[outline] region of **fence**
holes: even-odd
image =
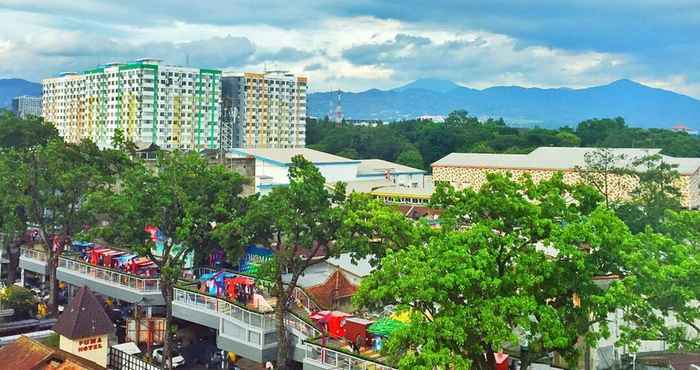
[[[299,287],[295,287],[292,293],[292,298],[297,302],[308,312],[313,312],[322,311],[322,309],[306,292],[306,291]]]
[[[235,275],[236,276],[241,276],[248,277],[256,281],[268,281],[251,275],[225,269],[219,269],[219,270],[209,267],[197,267],[183,272],[183,278],[190,280],[194,280],[205,274],[211,273],[215,273],[219,271],[224,271]],[[309,296],[303,288],[295,287],[292,293],[292,298],[297,302],[308,312],[315,312],[325,310],[315,302],[314,299]]]
[[[127,353],[113,347],[111,347],[109,352],[108,365],[108,369],[113,370],[159,370],[159,367],[148,363],[136,356],[127,354]]]
[[[321,335],[321,331],[314,326],[304,321],[295,315],[290,313],[285,318],[285,324],[287,327],[291,327],[303,334],[308,338],[316,337]]]
[[[146,278],[92,265],[88,263],[61,256],[59,259],[59,268],[64,268],[68,270],[73,271],[86,276],[91,279],[100,280],[142,292],[160,292],[159,282],[159,278]]]
[[[174,288],[174,301],[193,306],[203,308],[245,323],[253,327],[264,330],[275,329],[275,321],[272,315],[260,313],[237,305],[220,298],[209,296],[201,293],[179,288]]]
[[[396,369],[370,360],[360,358],[352,355],[337,351],[308,342],[306,342],[307,346],[306,356],[306,360],[318,363],[327,366],[331,366],[335,369],[354,370],[394,370]]]
[[[47,260],[47,253],[44,251],[42,251],[25,247],[22,247],[20,251],[20,256],[23,257],[29,258],[37,261],[46,262]]]

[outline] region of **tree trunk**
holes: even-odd
[[[17,277],[17,272],[19,267],[20,251],[20,247],[22,243],[21,236],[16,238],[10,243],[8,245],[6,250],[9,263],[8,264],[8,269],[7,273],[8,285],[12,284],[16,281]]]
[[[46,233],[43,228],[39,228],[40,238],[43,242],[46,249],[47,257],[47,265],[49,285],[49,301],[47,307],[50,316],[55,316],[57,313],[57,293],[58,287],[56,275],[59,254],[54,252],[53,247],[53,240],[49,241]]]
[[[281,276],[279,279],[280,287],[277,294],[277,303],[275,307],[275,313],[277,337],[277,369],[287,369],[288,353],[288,347],[289,347],[286,327],[285,323],[286,303],[288,299],[285,288],[281,284]]]
[[[161,288],[161,292],[164,298],[166,314],[163,351],[163,356],[161,366],[162,369],[172,369],[171,351],[172,343],[171,327],[172,317],[172,306],[173,288],[169,281],[160,280]]]
[[[48,310],[51,316],[56,316],[58,313],[57,304],[58,282],[56,277],[58,262],[58,255],[52,251],[49,255],[48,261],[49,277],[49,295]]]

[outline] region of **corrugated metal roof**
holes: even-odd
[[[452,153],[433,163],[432,167],[458,167],[481,168],[518,169],[572,170],[586,165],[586,155],[601,149],[599,148],[562,147],[540,147],[527,154],[493,154],[471,153]],[[631,167],[634,161],[645,156],[659,154],[661,149],[653,148],[649,149],[631,148],[607,148],[613,155],[624,156],[624,160],[618,161],[617,166],[622,167]],[[678,165],[677,171],[683,175],[690,175],[697,171],[700,166],[700,158],[681,158],[662,155],[663,160],[669,163]]]
[[[361,160],[358,169],[358,176],[377,175],[384,175],[387,171],[394,174],[411,173],[425,173],[425,171],[415,168],[379,159],[365,159]]]
[[[231,150],[231,153],[246,156],[253,156],[259,159],[266,160],[288,165],[292,163],[292,158],[297,155],[301,155],[306,159],[314,164],[335,163],[360,163],[359,161],[307,148],[268,149],[250,148],[236,148]]]

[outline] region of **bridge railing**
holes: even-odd
[[[396,370],[396,369],[378,362],[363,358],[339,351],[338,351],[309,342],[306,342],[307,347],[306,356],[306,361],[314,362],[337,369],[350,370]]]
[[[44,251],[39,250],[27,247],[21,247],[20,252],[20,256],[23,257],[32,259],[37,261],[46,262],[47,260],[47,253]]]
[[[83,275],[87,278],[106,282],[127,288],[143,292],[160,292],[160,281],[158,277],[143,277],[118,271],[103,267],[96,266],[83,261],[63,256],[59,257],[59,268],[63,268]]]
[[[214,297],[195,291],[176,287],[174,290],[174,301],[190,306],[193,306],[213,311],[222,316],[231,318],[238,321],[243,322],[255,328],[262,329],[263,331],[270,330],[275,328],[275,322],[273,314],[269,313],[263,313],[232,303],[220,298]]]

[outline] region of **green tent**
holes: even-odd
[[[400,321],[388,318],[383,318],[378,320],[371,325],[367,329],[369,333],[386,337],[390,336],[395,331],[405,327],[407,324]]]

